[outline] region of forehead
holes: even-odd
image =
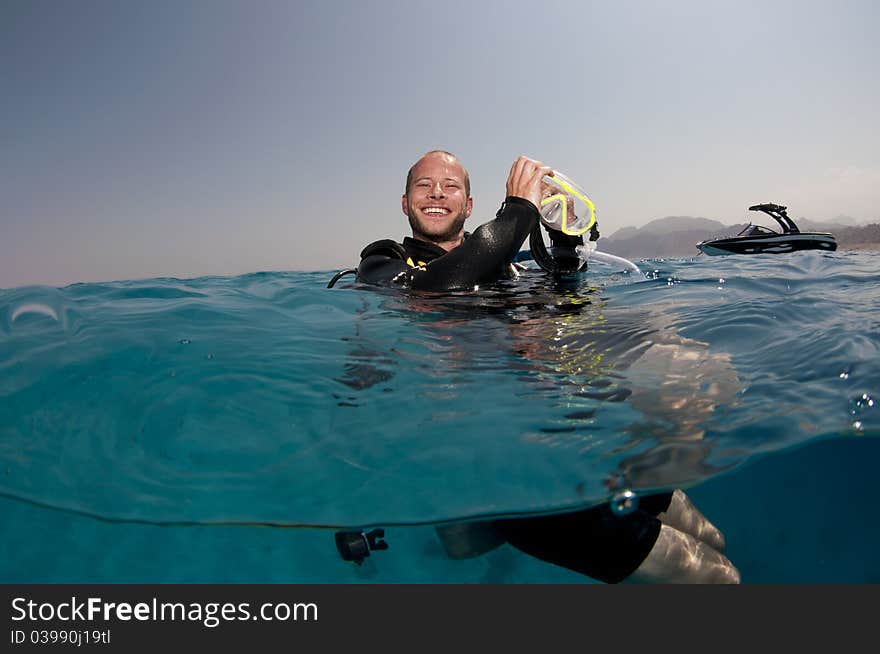
[[[415,180],[426,177],[436,179],[455,179],[463,182],[465,176],[465,171],[463,166],[454,158],[448,155],[438,154],[432,154],[424,157],[414,166],[412,179]]]

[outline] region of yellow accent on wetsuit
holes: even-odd
[[[416,263],[414,263],[412,258],[408,257],[406,261],[407,265],[408,265],[412,268],[416,268],[420,270],[426,270],[426,266],[427,264],[423,261],[419,261]]]

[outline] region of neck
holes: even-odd
[[[451,238],[439,240],[417,233],[413,232],[413,237],[414,239],[430,243],[438,246],[447,252],[448,252],[457,247],[463,242],[463,230]]]

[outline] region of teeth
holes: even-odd
[[[425,214],[426,213],[445,214],[447,210],[440,208],[431,207],[423,210]]]

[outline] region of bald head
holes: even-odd
[[[464,188],[466,196],[470,196],[470,183],[468,171],[464,167],[456,156],[450,152],[443,150],[434,150],[426,153],[417,161],[413,165],[409,170],[406,181],[405,193],[408,193],[412,184],[414,172],[421,162],[427,158],[439,157],[447,160],[448,162],[458,164],[463,172]]]

